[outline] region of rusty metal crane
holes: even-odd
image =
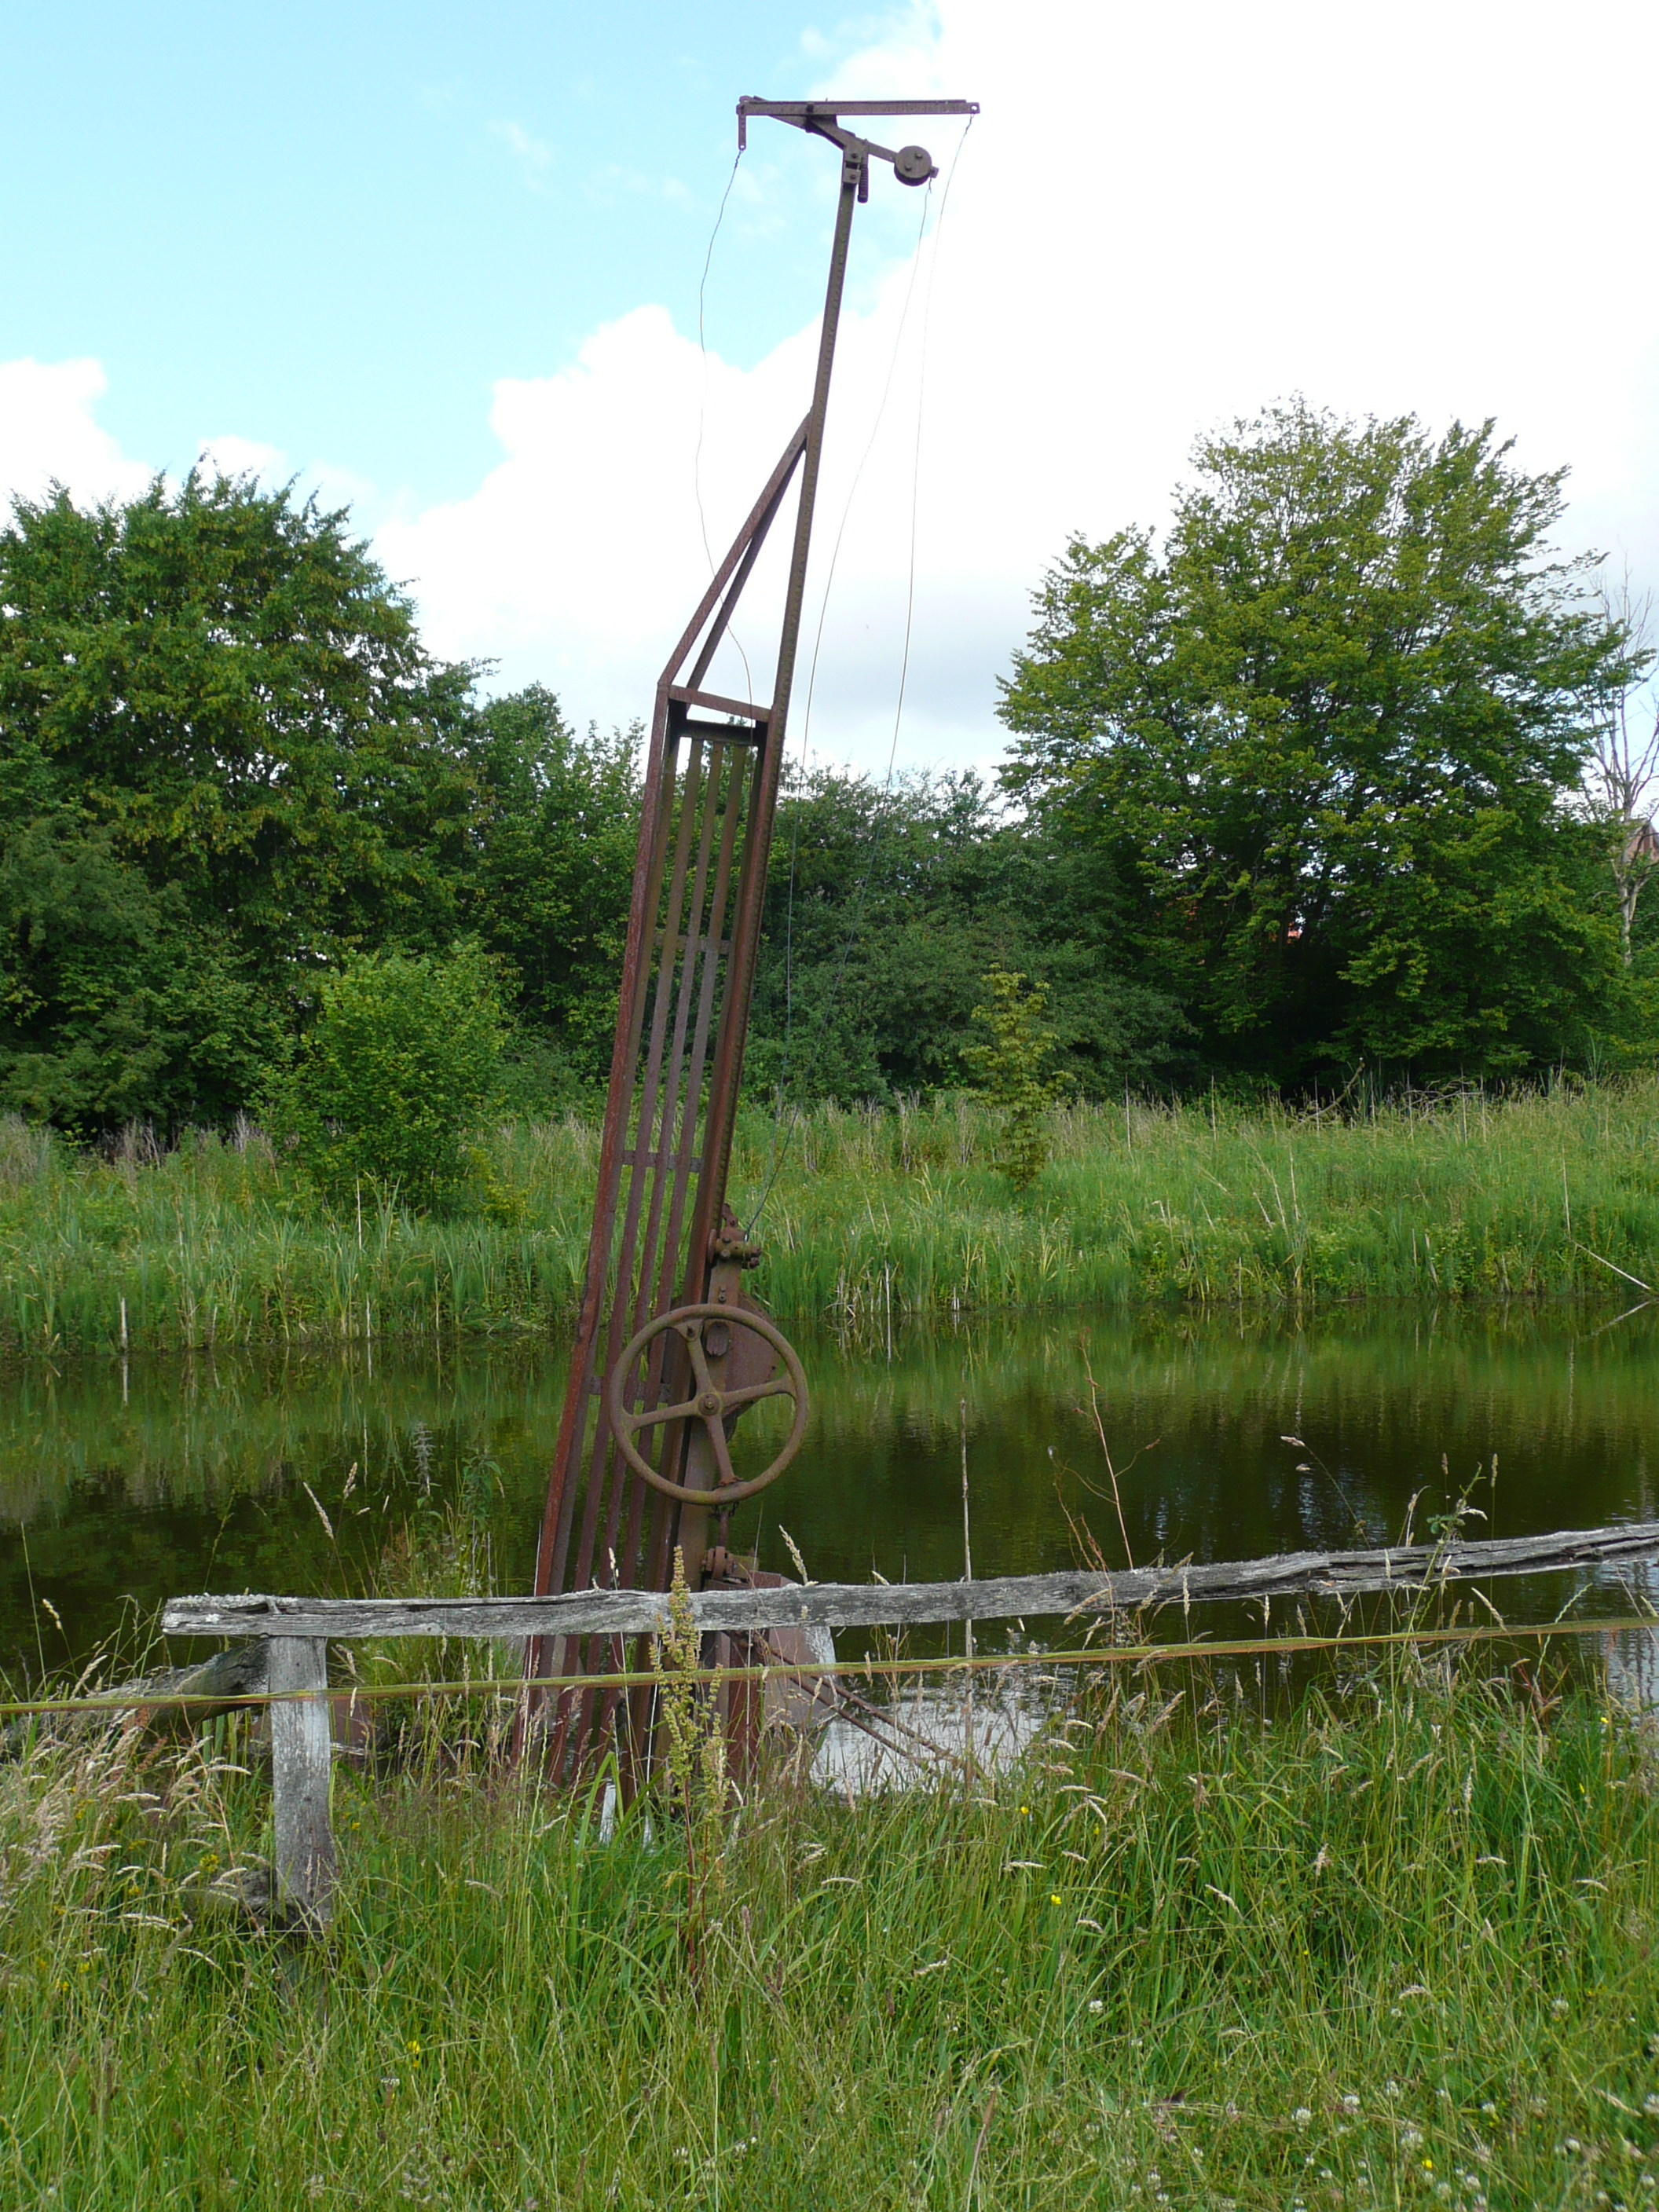
[[[901,184],[919,187],[938,173],[922,146],[884,147],[848,128],[846,119],[974,115],[978,105],[963,100],[782,102],[746,97],[738,104],[739,149],[751,119],[769,117],[828,143],[841,154],[841,183],[811,404],[722,562],[659,679],[644,773],[643,802],[586,1277],[538,1551],[536,1594],[603,1584],[666,1587],[678,1548],[690,1586],[752,1578],[725,1543],[732,1506],[776,1479],[799,1449],[809,1411],[805,1378],[795,1351],[742,1292],[743,1273],[759,1259],[726,1205],[726,1182],[854,209],[868,198],[872,166],[887,163]],[[704,682],[765,542],[798,477],[799,492],[772,699],[767,705],[714,694]],[[627,1769],[648,1726],[648,1698],[600,1690],[562,1692],[532,1710],[554,1768],[566,1771],[614,1735]],[[766,1466],[745,1477],[732,1457],[736,1422],[748,1407],[774,1396],[793,1401],[789,1433]],[[529,1678],[621,1670],[623,1653],[595,1639],[561,1650],[539,1639],[526,1653]],[[738,1743],[751,1741],[756,1715],[733,1685],[726,1721]]]

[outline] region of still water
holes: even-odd
[[[1304,1322],[1111,1316],[1024,1326],[990,1322],[863,1346],[797,1335],[815,1395],[810,1437],[793,1468],[733,1528],[765,1565],[789,1573],[786,1528],[817,1579],[954,1577],[963,1571],[962,1432],[964,1404],[975,1574],[1034,1572],[1077,1564],[1079,1522],[1115,1565],[1123,1551],[1085,1370],[1091,1367],[1133,1559],[1227,1559],[1397,1537],[1414,1492],[1419,1530],[1463,1494],[1490,1516],[1473,1532],[1508,1534],[1654,1515],[1659,1419],[1659,1309],[1626,1317],[1578,1309],[1337,1313]],[[206,1589],[343,1595],[384,1585],[400,1546],[458,1529],[495,1589],[526,1588],[565,1364],[563,1349],[520,1346],[333,1360],[227,1356],[16,1368],[0,1377],[0,1674],[17,1686],[76,1662],[173,1595]]]

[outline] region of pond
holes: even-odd
[[[1656,1515],[1654,1448],[1659,1431],[1659,1312],[1509,1310],[1346,1310],[1306,1321],[1109,1316],[911,1333],[890,1346],[801,1339],[815,1408],[801,1457],[733,1529],[765,1565],[791,1572],[785,1528],[818,1579],[950,1577],[963,1571],[962,1437],[965,1406],[974,1571],[980,1576],[1075,1565],[1083,1527],[1110,1564],[1166,1559],[1223,1559],[1397,1538],[1414,1493],[1418,1531],[1464,1496],[1489,1517],[1472,1531],[1510,1534]],[[566,1365],[562,1349],[522,1344],[337,1359],[230,1357],[17,1367],[0,1380],[0,1673],[17,1686],[83,1661],[103,1640],[148,1620],[166,1596],[208,1589],[333,1595],[375,1588],[459,1538],[485,1587],[526,1589]],[[1090,1370],[1118,1478],[1121,1531],[1089,1400]]]

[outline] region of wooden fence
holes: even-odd
[[[337,1863],[329,1807],[332,1746],[327,1674],[328,1643],[386,1638],[641,1638],[667,1628],[667,1595],[634,1589],[594,1589],[538,1598],[321,1599],[252,1595],[177,1597],[163,1610],[164,1634],[237,1638],[244,1649],[174,1676],[167,1693],[176,1700],[214,1700],[222,1709],[258,1697],[270,1700],[274,1800],[273,1890],[276,1906],[295,1922],[319,1924],[327,1919]],[[690,1607],[702,1632],[741,1634],[788,1628],[891,1627],[1060,1617],[1075,1620],[1224,1601],[1272,1605],[1279,1600],[1418,1591],[1498,1577],[1632,1564],[1659,1558],[1659,1521],[1524,1538],[1281,1555],[1249,1561],[913,1584],[815,1583],[693,1594]],[[246,1639],[264,1647],[265,1664],[251,1663]]]

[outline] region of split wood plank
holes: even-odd
[[[330,1809],[331,1735],[327,1693],[327,1649],[322,1637],[282,1634],[270,1638],[268,1677],[270,1692],[289,1698],[270,1708],[273,1765],[273,1866],[277,1897],[287,1917],[314,1927],[325,1925],[330,1917],[337,1870]]]
[[[928,1583],[811,1583],[771,1589],[705,1591],[691,1596],[693,1615],[704,1631],[738,1633],[801,1625],[836,1628],[1073,1616],[1175,1604],[1274,1601],[1299,1595],[1341,1597],[1512,1576],[1609,1566],[1659,1558],[1659,1521],[1518,1538],[1322,1553],[1296,1553],[1249,1561],[1156,1567],[1104,1575],[1085,1571]],[[346,1640],[370,1638],[445,1637],[488,1638],[660,1633],[667,1626],[667,1595],[644,1589],[592,1589],[538,1598],[429,1599],[313,1599],[253,1595],[181,1597],[167,1603],[161,1625],[168,1635]]]
[[[245,1643],[194,1665],[167,1669],[88,1694],[78,1701],[75,1718],[94,1718],[112,1734],[131,1727],[147,1733],[194,1729],[217,1714],[241,1708],[266,1690],[266,1645],[261,1643]],[[21,1754],[37,1723],[26,1713],[0,1728],[0,1761]]]

